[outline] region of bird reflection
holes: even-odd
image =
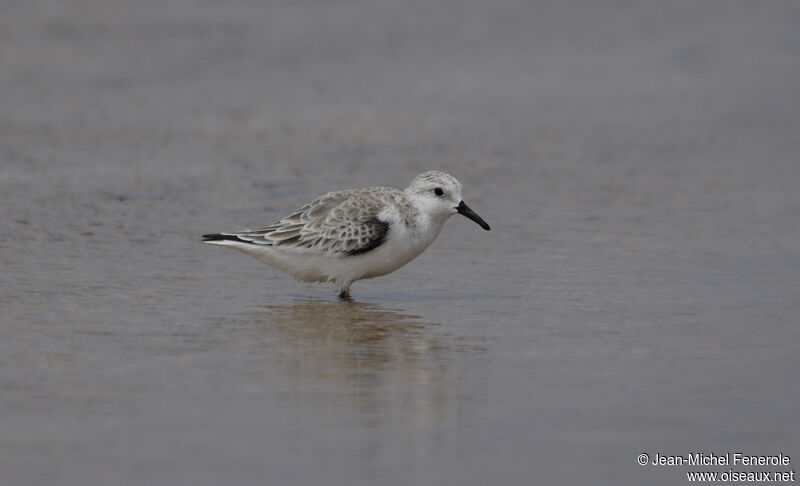
[[[455,414],[450,413],[455,403],[451,357],[446,335],[436,332],[437,324],[426,322],[419,316],[370,304],[341,301],[297,300],[287,305],[269,305],[253,315],[253,322],[262,334],[261,348],[277,367],[269,370],[282,370],[293,384],[284,391],[284,399],[296,405],[346,410],[357,424],[357,430],[377,430],[405,437],[401,444],[404,450],[412,449],[422,457],[432,456],[443,447],[442,442],[455,429]],[[365,468],[375,462],[369,459],[392,453],[381,439],[383,433],[363,434],[361,456]],[[398,422],[410,425],[400,431],[393,428]]]
[[[443,351],[443,346],[436,336],[425,330],[434,324],[424,322],[420,316],[408,314],[371,304],[343,301],[297,300],[288,305],[265,305],[268,310],[257,323],[268,339],[282,341],[278,350],[293,372],[321,378],[344,378],[350,375],[362,377],[391,369],[400,374],[394,378],[405,380],[430,379],[423,377],[435,367],[436,355]]]

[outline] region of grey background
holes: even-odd
[[[740,452],[792,455],[791,470],[799,459],[797,388],[800,300],[800,190],[800,4],[793,1],[490,2],[2,1],[0,20],[0,465],[2,484],[445,484],[685,484],[687,467],[637,466],[638,453]],[[267,225],[328,190],[371,185],[404,186],[420,171],[437,168],[451,172],[463,182],[465,201],[493,226],[489,234],[464,218],[453,218],[428,252],[390,276],[353,285],[354,303],[339,303],[331,286],[301,284],[234,251],[198,243],[202,233]]]

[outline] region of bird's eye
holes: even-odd
[[[434,192],[436,196],[443,196],[444,192],[442,188],[438,187],[434,189]]]

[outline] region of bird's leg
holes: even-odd
[[[349,301],[351,299],[349,285],[347,285],[341,287],[339,295],[338,295],[340,299]]]

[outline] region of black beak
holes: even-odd
[[[472,220],[481,226],[484,230],[489,231],[490,227],[480,216],[471,209],[462,201],[456,208],[458,213]]]

